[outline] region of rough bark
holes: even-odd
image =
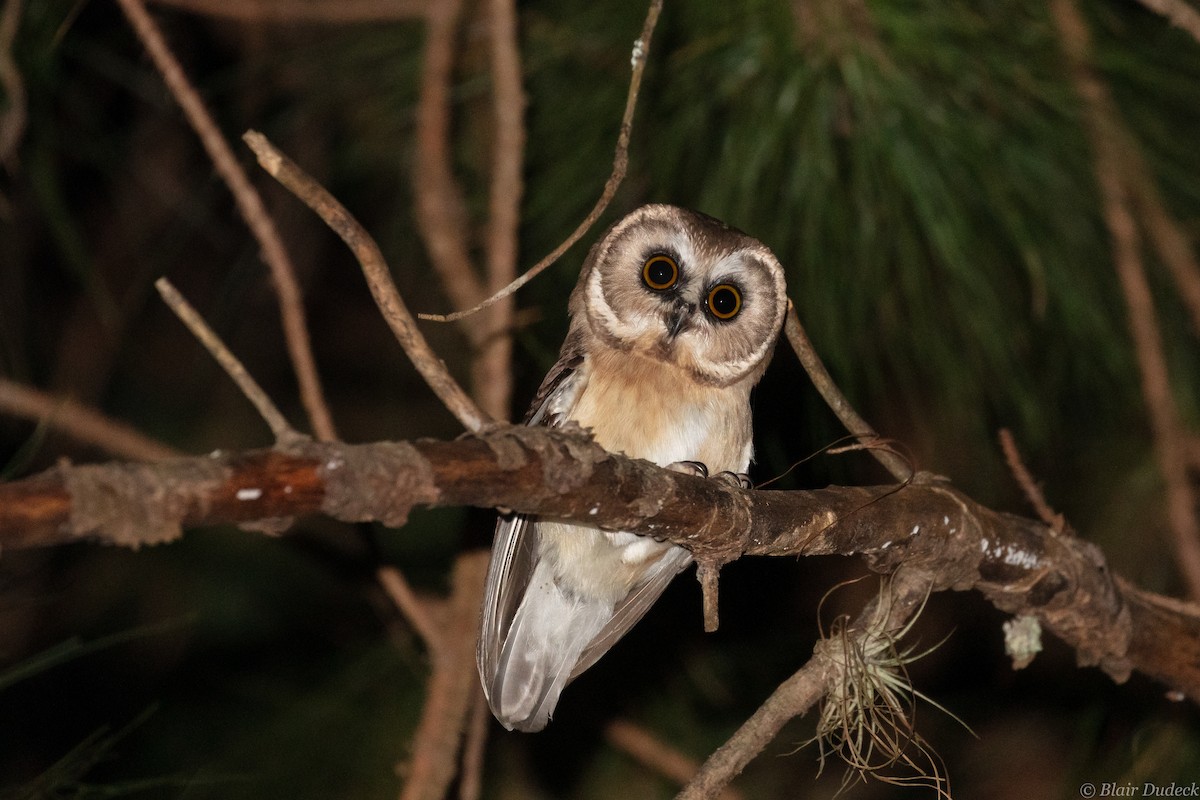
[[[1032,615],[1075,650],[1080,666],[1099,666],[1120,682],[1135,668],[1196,700],[1200,698],[1200,610],[1195,606],[1141,591],[1110,574],[1100,549],[1070,533],[1056,533],[1041,522],[985,509],[941,479],[920,475],[909,484],[871,487],[833,487],[808,491],[744,491],[722,482],[673,473],[651,463],[605,452],[580,431],[506,427],[449,441],[429,440],[355,445],[308,442],[279,448],[172,460],[151,464],[60,465],[39,475],[0,486],[0,548],[43,547],[84,538],[133,547],[173,540],[187,527],[233,522],[251,530],[284,531],[294,517],[322,514],[346,521],[376,520],[392,526],[403,526],[411,507],[473,505],[534,513],[667,539],[689,548],[703,566],[716,567],[742,556],[861,555],[876,572],[891,573],[901,566],[926,573],[935,590],[977,590],[1005,613]]]

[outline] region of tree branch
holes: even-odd
[[[233,2],[226,0],[150,0],[158,5],[172,7],[192,13],[253,23],[277,23],[292,24],[304,22],[326,24],[398,21],[423,17],[437,0],[240,0]]]
[[[1200,13],[1185,0],[1139,0],[1142,5],[1166,18],[1171,24],[1189,33],[1196,41],[1200,43]]]
[[[1032,615],[1075,650],[1080,666],[1098,665],[1119,682],[1135,668],[1198,700],[1200,685],[1200,609],[1116,584],[1096,546],[1068,534],[1056,535],[1041,522],[987,510],[942,481],[875,487],[834,487],[813,491],[743,491],[720,482],[672,473],[648,462],[608,453],[578,431],[507,427],[447,442],[434,440],[360,445],[308,442],[278,448],[149,464],[62,466],[0,487],[0,548],[49,546],[83,538],[134,547],[178,538],[183,527],[228,523],[279,528],[280,519],[321,513],[345,521],[377,520],[391,526],[402,526],[414,505],[499,507],[647,535],[681,544],[700,558],[720,565],[744,555],[793,556],[826,554],[861,555],[876,572],[891,573],[901,565],[928,573],[935,589],[978,590],[995,606],[1008,613]]]
[[[485,296],[486,289],[474,271],[467,248],[470,238],[468,229],[466,203],[451,166],[450,141],[450,87],[454,62],[456,38],[463,5],[462,0],[445,0],[432,5],[427,22],[420,96],[416,113],[416,166],[414,176],[418,228],[433,265],[452,303],[459,308],[471,307]]]
[[[574,231],[550,253],[506,286],[473,307],[446,314],[418,314],[421,319],[446,322],[459,320],[478,312],[510,296],[554,263],[588,231],[608,206],[625,176],[628,166],[628,156],[633,120],[652,37],[662,10],[663,0],[651,0],[640,36],[635,42],[632,54],[632,72],[623,115],[618,135],[612,170],[594,207]]]
[[[676,800],[707,800],[718,797],[723,789],[773,740],[788,721],[807,712],[825,696],[845,665],[840,658],[843,646],[853,646],[853,642],[831,646],[831,640],[821,640],[809,661],[777,688],[727,742],[711,754]],[[930,579],[922,571],[906,569],[896,573],[896,578],[869,603],[850,626],[846,636],[853,640],[894,633],[900,630],[928,597]]]
[[[784,326],[784,334],[816,389],[849,433],[869,448],[870,453],[898,481],[906,481],[912,477],[913,471],[910,465],[893,451],[882,445],[881,438],[864,418],[860,416],[833,380],[803,327],[793,303],[789,300]]]
[[[477,430],[490,424],[490,419],[461,388],[449,373],[445,365],[424,339],[391,278],[390,271],[376,242],[335,198],[289,159],[281,153],[259,132],[247,131],[242,138],[255,153],[261,166],[271,175],[322,218],[325,223],[345,242],[359,262],[373,297],[383,317],[418,371],[446,407],[470,430]]]
[[[494,134],[486,232],[485,285],[488,292],[498,290],[511,281],[516,273],[521,200],[523,192],[522,168],[525,139],[524,119],[525,99],[522,87],[520,54],[517,44],[517,21],[514,0],[491,0],[481,12],[488,22]],[[473,393],[477,401],[494,419],[509,418],[513,384],[512,356],[515,298],[508,297],[481,315],[461,320],[464,326],[477,328],[479,333],[472,368]]]
[[[487,735],[492,716],[487,701],[481,690],[477,690],[474,695],[474,700],[464,736],[462,766],[459,781],[459,800],[479,800],[483,793],[483,780]],[[473,662],[469,668],[475,668]]]
[[[1151,171],[1131,137],[1127,137],[1122,152],[1125,167],[1124,174],[1134,207],[1160,260],[1168,269],[1191,319],[1193,333],[1200,335],[1200,266],[1184,228],[1170,213],[1153,179]]]
[[[446,629],[443,634],[429,642],[432,667],[413,752],[405,769],[406,779],[400,800],[441,800],[454,777],[459,762],[456,756],[470,710],[482,692],[475,669],[476,628],[483,587],[488,567],[489,553],[485,550],[475,550],[461,555],[455,562],[446,616]]]
[[[140,0],[117,0],[211,160],[215,169],[227,185],[247,226],[260,245],[262,258],[268,268],[275,288],[286,345],[299,386],[301,398],[316,437],[325,441],[335,440],[337,436],[320,381],[308,331],[302,294],[293,265],[276,227],[259,194],[254,188],[200,97],[171,51],[164,36]]]
[[[164,301],[200,343],[205,347],[243,394],[255,407],[259,414],[271,429],[277,442],[296,439],[303,436],[292,428],[286,418],[241,362],[220,339],[199,314],[183,297],[167,278],[159,278],[154,285]]]
[[[80,441],[95,445],[118,457],[152,461],[180,456],[184,453],[148,437],[123,422],[110,418],[69,398],[53,396],[0,376],[0,411],[22,417],[43,421],[52,428],[59,430]]]
[[[1141,377],[1141,388],[1154,438],[1154,450],[1165,487],[1167,517],[1180,572],[1193,599],[1200,599],[1200,522],[1195,511],[1195,497],[1188,480],[1184,428],[1171,391],[1169,372],[1151,290],[1145,273],[1138,231],[1131,206],[1131,193],[1125,164],[1132,140],[1120,124],[1118,111],[1106,85],[1098,78],[1090,63],[1091,38],[1087,25],[1074,0],[1055,0],[1049,5],[1071,68],[1070,75],[1084,104],[1086,129],[1093,151],[1093,167],[1113,250],[1113,259],[1128,312],[1130,329]]]
[[[17,148],[23,136],[28,120],[27,100],[24,81],[13,55],[13,46],[22,15],[22,0],[6,0],[0,14],[0,84],[7,96],[7,107],[0,115],[0,165],[14,171],[17,163]]]
[[[669,744],[660,740],[650,732],[631,721],[618,719],[607,725],[604,732],[609,743],[621,750],[646,767],[681,785],[687,786],[695,778],[700,766],[696,761]],[[723,800],[741,800],[741,794],[725,786],[715,795]]]

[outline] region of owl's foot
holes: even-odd
[[[709,473],[708,468],[704,463],[697,461],[679,461],[666,465],[665,469],[677,472],[686,475],[703,478],[709,478]]]
[[[743,473],[736,473],[729,471],[723,471],[711,477],[715,480],[719,480],[727,483],[737,488],[748,490],[753,488],[753,484],[747,474]]]
[[[679,461],[666,466],[667,469],[684,474],[704,478],[710,478],[709,470],[704,463],[697,461]],[[736,473],[729,471],[723,471],[711,476],[712,479],[721,481],[737,488],[746,490],[754,487],[748,475],[744,473]]]

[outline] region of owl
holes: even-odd
[[[752,457],[751,391],[765,369],[784,318],[786,302],[784,272],[772,252],[760,242],[706,215],[669,205],[647,205],[614,224],[590,251],[569,301],[570,327],[558,360],[544,380],[525,419],[528,425],[558,426],[570,420],[589,430],[604,449],[705,476],[711,471],[741,483]],[[672,578],[692,561],[687,549],[651,538],[513,513],[498,519],[487,581],[477,659],[483,687],[493,713],[506,728],[532,732],[544,729],[566,684],[594,663],[644,615]]]

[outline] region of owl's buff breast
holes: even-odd
[[[652,461],[664,466],[680,461],[701,461],[713,473],[721,471],[745,472],[751,458],[751,433],[748,386],[716,387],[698,384],[686,372],[668,364],[626,352],[607,350],[588,355],[585,384],[567,417],[590,429],[598,444],[608,450]],[[601,532],[575,524],[540,522],[542,556],[550,560],[561,580],[585,596],[615,600],[626,595],[641,579],[645,568],[674,546],[624,532]]]
[[[591,430],[598,444],[606,449],[665,465],[684,460],[701,461],[713,473],[721,471],[745,472],[751,458],[751,428],[748,384],[720,387],[699,384],[684,371],[663,362],[611,349],[589,357],[587,382],[568,418]]]

